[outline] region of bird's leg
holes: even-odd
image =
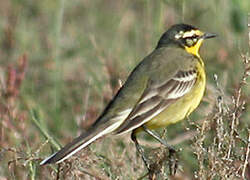
[[[160,138],[158,134],[152,131],[145,126],[143,124],[142,128],[143,126],[144,131],[150,135],[163,145],[167,148],[174,153],[177,151],[163,139],[161,137]]]
[[[150,135],[163,145],[169,150],[169,166],[170,174],[173,175],[177,172],[176,171],[178,164],[178,159],[174,156],[176,156],[176,150],[163,139],[157,134],[149,129],[144,125],[142,127],[146,133],[148,133]]]
[[[150,170],[150,164],[149,166],[148,161],[144,153],[144,150],[143,149],[138,142],[136,136],[135,130],[133,130],[131,136],[132,141],[135,143],[136,149],[139,153],[141,156],[144,163],[148,170],[149,172]]]

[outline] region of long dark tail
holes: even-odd
[[[59,163],[65,160],[79,151],[97,139],[109,133],[114,131],[120,123],[115,123],[111,125],[107,125],[107,123],[104,128],[102,127],[98,127],[89,129],[88,131],[82,134],[71,142],[62,148],[62,149],[43,160],[40,164],[41,165],[43,165],[51,163]]]

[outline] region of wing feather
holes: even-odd
[[[197,78],[197,73],[194,69],[189,71],[180,71],[171,79],[166,82],[160,86],[150,86],[146,88],[141,98],[137,104],[133,109],[126,119],[116,131],[116,133],[123,133],[137,128],[144,124],[156,116],[160,113],[170,105],[186,94],[191,90],[195,83]]]

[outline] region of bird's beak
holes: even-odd
[[[207,39],[216,37],[217,35],[213,33],[205,33],[200,37],[203,39]]]

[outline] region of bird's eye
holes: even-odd
[[[195,41],[194,43],[195,40],[190,38],[187,38],[186,41],[187,46],[189,46],[189,47],[194,45]],[[197,39],[196,40],[197,42]]]

